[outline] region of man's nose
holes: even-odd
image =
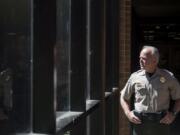
[[[143,62],[145,62],[141,59],[138,61]]]

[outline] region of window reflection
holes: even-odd
[[[0,40],[1,47],[0,62],[0,134],[14,133],[19,132],[28,132],[30,127],[30,72],[30,45],[26,36],[22,33],[12,33],[14,34],[4,31],[3,30]]]
[[[57,33],[56,40],[57,38],[56,44],[54,50],[55,62],[54,75],[55,81],[54,79],[55,84],[54,85],[56,93],[56,107],[57,111],[69,111],[70,109],[70,65],[70,27],[69,29],[70,23],[70,9],[69,11],[70,4],[70,0],[57,0],[57,23]]]
[[[9,115],[8,115],[12,109],[12,91],[13,93],[12,88],[12,70],[9,68],[7,68],[0,72],[0,120],[5,120],[9,118]]]
[[[68,50],[68,47],[63,44],[59,42],[60,43],[57,43],[54,50],[55,58],[55,69],[54,67],[55,82],[56,100],[56,107],[57,111],[68,111],[69,109],[69,77],[68,73],[69,69]]]

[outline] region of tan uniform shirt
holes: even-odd
[[[135,97],[134,106],[136,111],[143,112],[156,112],[165,110],[169,110],[170,98],[174,100],[179,99],[180,99],[180,85],[179,83],[172,73],[166,70],[158,68],[154,74],[150,77],[146,74],[144,70],[140,70],[132,74],[128,81],[127,82],[121,93],[124,99],[129,100],[134,92]]]

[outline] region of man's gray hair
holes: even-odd
[[[146,48],[151,49],[152,56],[153,55],[156,59],[159,64],[159,58],[160,56],[159,51],[156,47],[148,45],[144,45],[146,46],[143,46],[142,50]]]

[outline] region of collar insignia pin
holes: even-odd
[[[160,77],[160,81],[161,83],[165,83],[166,81],[167,80],[163,77]]]

